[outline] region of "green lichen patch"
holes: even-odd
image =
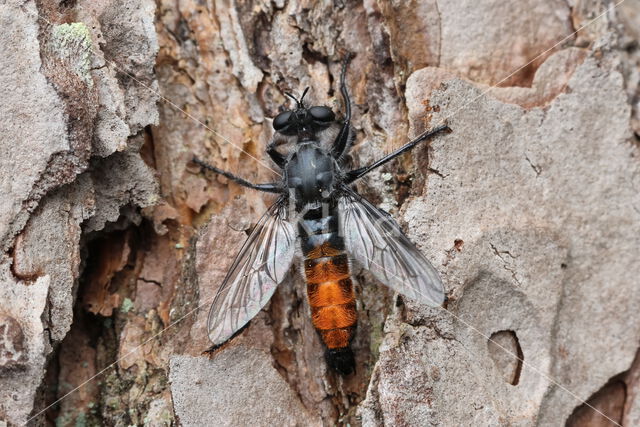
[[[132,309],[134,305],[133,301],[129,298],[124,298],[121,305],[120,310],[123,313],[127,313]]]
[[[67,64],[75,74],[79,77],[91,88],[93,84],[90,71],[91,67],[92,51],[93,47],[92,42],[91,35],[88,28],[84,23],[78,22],[54,26],[52,32],[51,49],[56,56]]]

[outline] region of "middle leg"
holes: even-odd
[[[274,183],[256,184],[248,181],[231,173],[218,168],[203,161],[194,156],[192,161],[202,167],[225,177],[243,186],[260,191],[266,192],[277,193],[282,193],[282,188],[280,184]]]

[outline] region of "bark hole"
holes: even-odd
[[[144,222],[140,225],[98,232],[90,236],[83,250],[83,271],[80,277],[74,311],[74,320],[66,337],[57,347],[47,368],[47,372],[41,391],[43,407],[53,404],[39,419],[45,425],[69,426],[74,425],[140,425],[146,417],[154,417],[153,412],[166,387],[166,371],[155,366],[149,358],[139,358],[131,353],[139,344],[158,332],[164,325],[159,311],[145,306],[141,299],[151,300],[160,298],[153,288],[162,288],[158,281],[145,279],[143,266],[155,237],[150,225]],[[163,347],[152,348],[148,345],[143,353],[158,358],[157,352]],[[173,416],[163,406],[161,418],[168,420]]]
[[[519,341],[515,332],[510,330],[504,330],[493,333],[488,342],[489,353],[496,366],[501,373],[505,381],[514,386],[518,384],[522,368],[524,357]]]
[[[590,397],[587,401],[576,408],[566,422],[566,427],[575,427],[579,426],[584,427],[602,427],[611,425],[610,419],[622,425],[622,418],[627,392],[625,382],[620,379],[616,379],[608,382],[599,390]]]

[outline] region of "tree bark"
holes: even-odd
[[[640,6],[633,2],[561,0],[485,1],[248,1],[4,0],[0,2],[1,169],[0,233],[4,250],[0,259],[0,424],[15,425],[458,425],[636,425],[640,423],[638,344],[640,333],[637,251],[640,247],[639,82]],[[445,308],[429,308],[392,294],[365,271],[357,270],[358,328],[354,343],[356,374],[343,378],[326,368],[323,347],[310,321],[304,285],[296,267],[265,308],[240,335],[208,358],[206,320],[210,303],[244,238],[273,198],[201,172],[190,161],[193,155],[255,182],[279,179],[264,150],[272,135],[271,119],[289,102],[284,93],[311,88],[307,100],[344,112],[338,86],[341,59],[355,53],[347,74],[356,134],[350,160],[364,166],[425,130],[446,121],[453,131],[389,164],[357,186],[361,193],[393,215],[441,274],[449,297]]]

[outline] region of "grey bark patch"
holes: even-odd
[[[640,322],[639,295],[634,288],[640,273],[635,257],[640,238],[636,231],[639,169],[629,137],[629,109],[620,74],[605,61],[589,57],[578,66],[568,82],[567,91],[559,94],[546,106],[527,109],[500,101],[461,79],[446,80],[446,87],[434,90],[416,83],[433,79],[408,79],[407,96],[414,129],[421,129],[422,102],[430,92],[430,103],[441,107],[433,115],[432,126],[446,117],[454,132],[433,142],[429,166],[446,175],[446,180],[430,174],[422,197],[408,198],[402,208],[409,233],[441,271],[450,299],[447,313],[409,304],[405,320],[414,325],[429,325],[437,334],[388,322],[378,365],[361,412],[367,423],[381,417],[386,421],[415,420],[415,405],[407,402],[431,389],[429,402],[422,402],[424,420],[438,424],[563,423],[580,401],[588,397],[612,376],[627,369],[634,358],[640,331],[622,326]],[[526,361],[516,388],[505,381],[489,354],[486,339],[498,330],[515,330]],[[455,238],[464,240],[464,250],[451,257],[448,253]],[[407,376],[424,379],[396,387],[397,378]],[[442,380],[436,381],[427,375],[433,365],[438,366]],[[527,157],[542,171],[536,175]],[[427,74],[438,70],[424,69],[417,72]],[[394,341],[398,333],[407,338]]]
[[[74,7],[46,2],[28,2],[8,0],[0,8],[0,23],[6,30],[0,36],[0,136],[0,194],[0,236],[5,253],[0,259],[0,312],[19,324],[23,334],[23,350],[20,356],[4,354],[11,369],[0,380],[0,417],[13,425],[23,425],[34,412],[34,406],[42,408],[42,393],[36,393],[42,382],[47,358],[67,333],[73,320],[73,309],[82,261],[81,248],[86,234],[126,215],[130,210],[129,221],[141,221],[137,209],[157,202],[157,186],[154,175],[141,159],[130,135],[157,120],[156,95],[129,82],[120,80],[109,63],[105,66],[102,50],[115,41],[110,39],[105,43],[95,14],[102,8],[117,4],[100,22],[106,27],[131,29],[127,51],[120,45],[112,47],[134,62],[128,70],[152,89],[155,83],[154,60],[158,48],[153,21],[155,2],[146,0],[131,6],[123,2],[97,2],[66,15],[56,8]],[[5,350],[20,344],[19,336],[5,336]],[[91,156],[113,156],[91,164]],[[96,215],[90,226],[84,221]],[[109,171],[96,171],[98,165]],[[72,15],[78,22],[67,22]]]
[[[19,357],[23,362],[20,369],[3,372],[0,376],[0,414],[5,421],[15,425],[25,425],[33,406],[33,402],[38,388],[44,375],[43,368],[45,361],[45,353],[48,344],[45,340],[45,332],[41,321],[51,283],[49,276],[40,277],[32,284],[27,286],[23,283],[14,280],[10,271],[8,263],[5,259],[0,265],[0,302],[11,301],[11,305],[5,305],[1,307],[4,316],[14,319],[18,322],[23,336],[21,340],[23,354]]]
[[[321,425],[320,420],[310,415],[298,397],[273,366],[270,355],[251,347],[237,346],[219,351],[213,360],[203,357],[175,356],[171,358],[169,375],[175,412],[183,426],[213,425],[224,426],[249,425],[255,424],[292,426],[299,425]]]
[[[12,238],[24,225],[28,218],[28,212],[23,204],[30,198],[34,186],[39,180],[55,153],[68,150],[70,145],[66,131],[63,103],[41,72],[42,65],[38,45],[38,25],[36,21],[36,8],[33,2],[19,8],[19,1],[11,1],[0,9],[0,26],[6,29],[0,36],[0,83],[0,134],[2,138],[0,157],[0,192],[2,196],[0,203],[0,236],[3,246],[10,244]],[[26,208],[34,208],[38,203]]]

